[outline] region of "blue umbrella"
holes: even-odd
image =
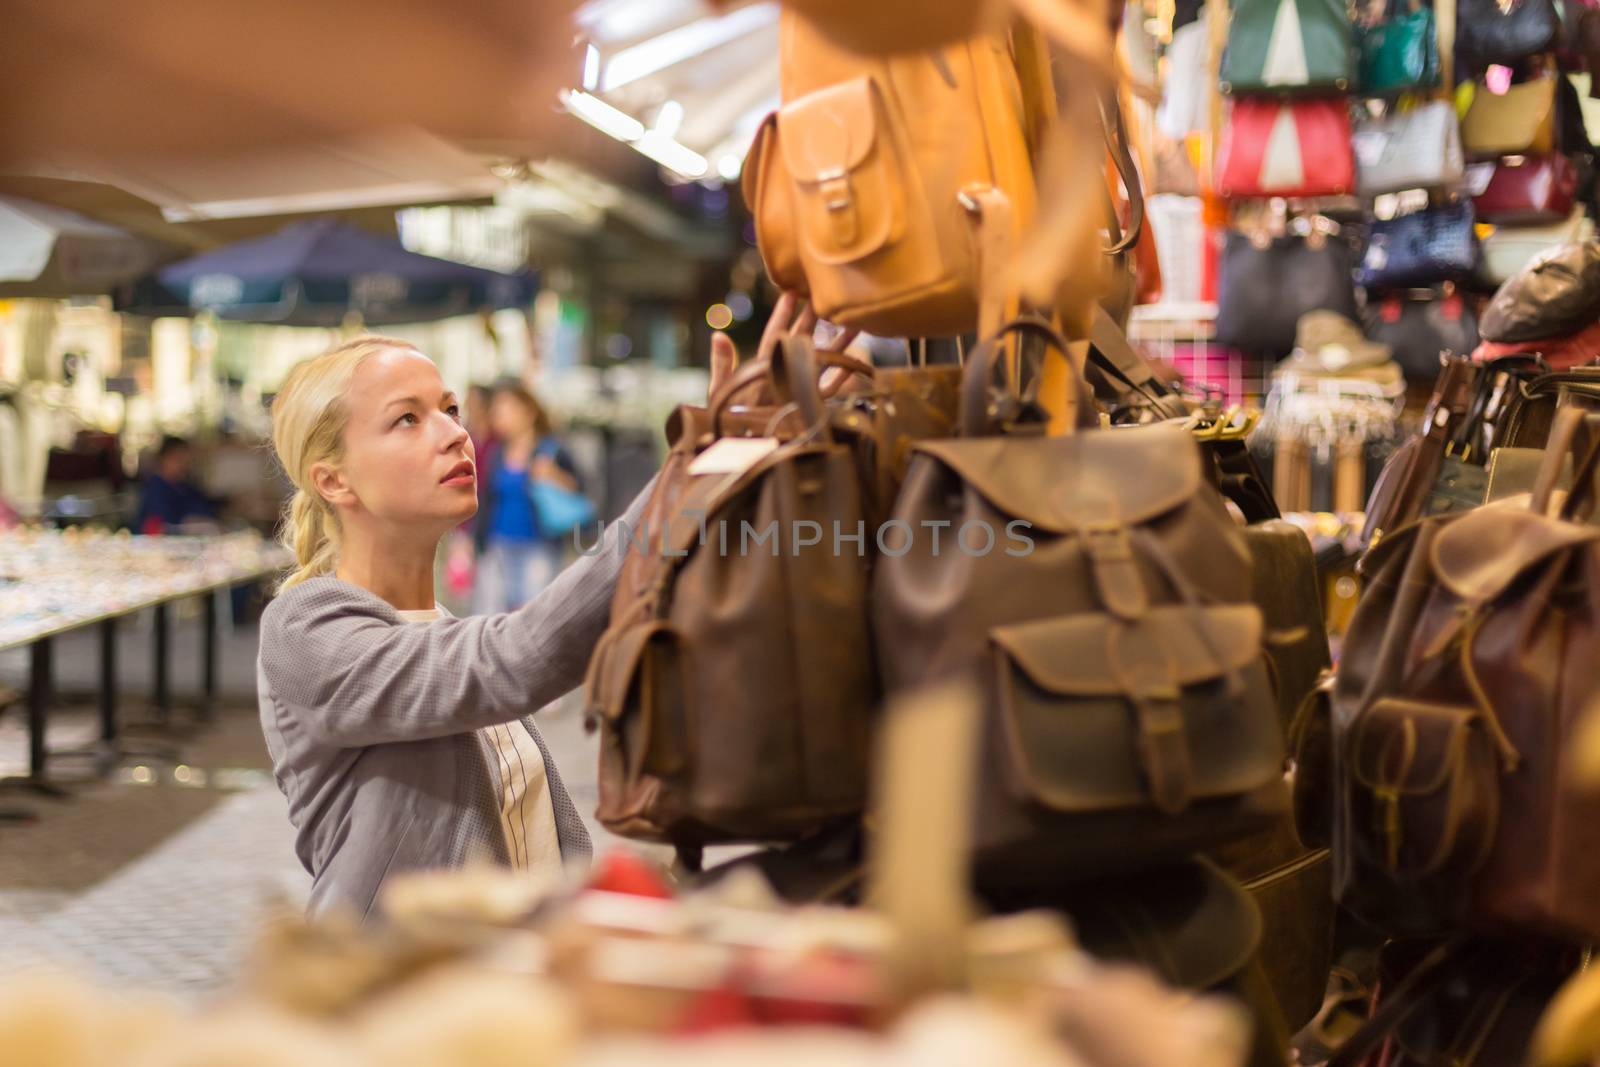
[[[227,320],[305,326],[337,326],[350,311],[360,312],[366,325],[376,326],[433,320],[475,311],[526,306],[536,293],[536,275],[529,271],[512,275],[409,252],[396,238],[377,235],[332,218],[295,223],[271,235],[237,243],[166,266],[117,294],[118,310],[153,316],[191,314],[204,308]]]

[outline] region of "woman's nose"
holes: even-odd
[[[439,416],[443,421],[445,428],[441,448],[445,451],[451,450],[470,438],[464,425],[443,412]]]

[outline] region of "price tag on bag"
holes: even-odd
[[[1493,162],[1473,163],[1466,167],[1463,182],[1464,189],[1470,197],[1477,197],[1483,195],[1487,189],[1493,177],[1497,164]]]
[[[711,475],[742,474],[780,447],[778,439],[770,437],[727,437],[718,440],[689,463],[688,472],[691,476]]]

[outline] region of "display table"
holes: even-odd
[[[175,601],[191,597],[203,598],[202,715],[209,716],[216,692],[216,592],[275,575],[291,562],[286,551],[252,533],[207,537],[137,537],[119,534],[31,529],[0,534],[0,651],[26,646],[32,651],[28,697],[29,783],[46,787],[46,730],[52,683],[53,639],[75,630],[98,626],[101,634],[100,714],[102,744],[114,753],[117,739],[117,621],[123,617],[151,607],[155,611],[153,694],[158,714],[165,720],[171,709],[168,664],[168,607]]]

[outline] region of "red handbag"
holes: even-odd
[[[1224,198],[1259,197],[1302,197],[1350,194],[1355,188],[1355,171],[1348,103],[1341,97],[1297,100],[1266,98],[1239,98],[1233,101],[1217,161],[1217,193]]]
[[[1493,172],[1482,192],[1474,196],[1474,208],[1479,221],[1508,224],[1547,224],[1560,222],[1569,217],[1574,206],[1578,177],[1576,167],[1569,157],[1559,154],[1505,157],[1494,163],[1478,165],[1493,168]],[[1469,169],[1468,182],[1470,188],[1472,175]]]

